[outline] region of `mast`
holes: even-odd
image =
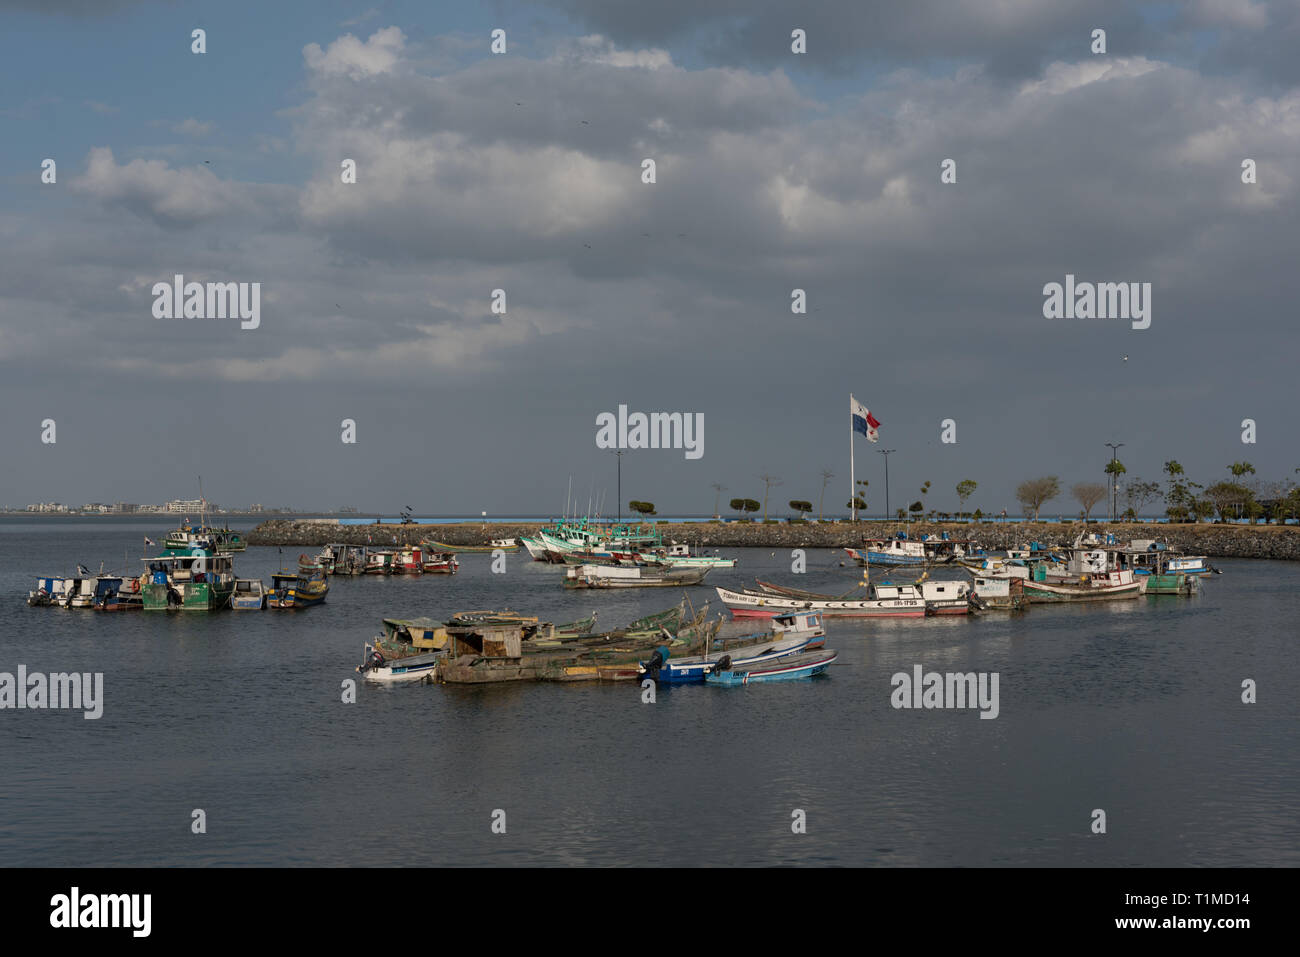
[[[856,496],[855,467],[854,454],[854,435],[852,401],[851,402],[850,433],[851,486],[850,503],[852,519],[855,523],[857,519]]]

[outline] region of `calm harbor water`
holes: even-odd
[[[660,690],[656,704],[643,704],[635,684],[361,688],[355,705],[341,703],[341,688],[382,619],[505,607],[563,622],[597,609],[607,628],[675,603],[681,592],[657,589],[604,593],[564,591],[560,571],[512,553],[504,576],[491,574],[489,555],[462,555],[459,575],[333,580],[327,605],[296,613],[228,612],[208,616],[31,609],[23,601],[38,574],[70,573],[80,564],[138,570],[144,535],[158,541],[165,528],[156,519],[139,524],[0,522],[0,670],[104,672],[105,705],[99,721],[68,711],[0,710],[0,863],[7,865],[306,865],[680,864],[1288,866],[1300,865],[1300,667],[1295,654],[1300,564],[1222,560],[1200,595],[924,621],[828,622],[828,644],[841,653],[828,678],[734,689],[688,686]],[[975,711],[894,710],[890,676],[919,664],[927,671],[999,672],[1000,715],[983,721]],[[789,553],[744,548],[737,569],[711,572],[709,584],[736,586],[761,576],[840,594],[858,578],[835,551],[809,551],[807,575],[792,576]],[[268,577],[282,562],[275,549],[250,549],[235,561],[241,577]],[[1259,704],[1239,701],[1244,678],[1259,682]],[[1095,808],[1107,811],[1107,835],[1089,833]],[[690,596],[721,611],[712,588],[693,588]],[[207,834],[191,834],[191,811],[206,813]],[[807,834],[790,831],[795,808],[807,812]],[[506,811],[506,834],[490,830],[496,809]]]

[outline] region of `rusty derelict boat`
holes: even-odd
[[[685,600],[678,606],[633,622],[625,628],[601,634],[589,634],[595,615],[561,627],[511,612],[478,611],[461,613],[440,624],[428,619],[384,621],[386,635],[366,645],[366,660],[356,669],[368,681],[383,683],[435,682],[454,684],[488,683],[526,680],[545,681],[634,680],[638,675],[638,662],[662,644],[680,649],[692,643],[711,641],[721,621],[705,622],[707,608],[687,616]]]

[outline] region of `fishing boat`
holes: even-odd
[[[325,545],[314,561],[331,576],[348,576],[364,574],[367,550],[365,546],[357,546],[339,543]]]
[[[969,540],[951,540],[946,532],[939,536],[923,535],[919,538],[911,538],[904,531],[891,538],[866,539],[862,548],[845,548],[846,552],[859,564],[884,567],[945,564],[965,558],[972,545]]]
[[[701,584],[710,569],[706,567],[690,568],[667,568],[652,566],[579,565],[566,567],[565,588],[681,587]]]
[[[1024,579],[1008,577],[985,577],[976,575],[973,580],[970,602],[975,609],[982,611],[997,609],[1016,611],[1024,609],[1028,603],[1024,594]]]
[[[513,551],[519,549],[519,544],[513,539],[493,539],[486,545],[477,546],[467,545],[452,545],[433,540],[429,540],[422,543],[423,547],[432,552],[449,553],[491,553],[498,550]]]
[[[422,569],[424,573],[438,574],[455,574],[460,566],[455,554],[444,552],[424,552]]]
[[[392,575],[396,557],[394,552],[383,550],[371,550],[366,557],[366,564],[363,573],[367,575]]]
[[[881,599],[873,597],[843,598],[825,598],[795,597],[751,590],[735,591],[718,587],[717,593],[734,618],[769,617],[800,610],[819,611],[826,617],[925,617],[926,605],[923,597]]]
[[[824,650],[791,655],[755,665],[740,667],[729,661],[719,661],[706,677],[706,684],[729,686],[747,685],[752,683],[804,679],[823,673],[838,656],[836,651]]]
[[[734,617],[765,617],[797,610],[816,610],[829,617],[921,617],[927,615],[966,614],[969,609],[970,586],[966,581],[928,580],[928,572],[916,581],[900,583],[890,582],[871,583],[865,579],[852,591],[840,597],[759,581],[759,590],[733,591],[718,587],[717,592]]]
[[[38,578],[36,582],[36,588],[28,594],[27,603],[32,607],[66,606],[75,579],[60,577],[50,576]]]
[[[1030,603],[1040,603],[1094,601],[1135,599],[1146,593],[1147,579],[1126,570],[1083,574],[1070,581],[1029,578],[1022,580],[1024,595]]]
[[[147,568],[142,589],[144,610],[216,611],[226,607],[233,592],[235,580],[232,555],[196,546],[187,550],[166,549],[157,557],[144,559]]]
[[[301,609],[324,603],[329,588],[327,578],[323,570],[318,569],[314,571],[301,570],[297,573],[281,572],[272,574],[272,587],[267,597],[267,608],[276,609]]]
[[[386,619],[382,621],[383,634],[374,638],[368,647],[379,651],[388,659],[396,659],[439,652],[446,647],[448,636],[446,627],[441,623],[429,618],[411,619]]]
[[[661,684],[700,683],[721,659],[730,655],[734,666],[755,665],[822,646],[826,637],[820,614],[803,612],[771,618],[769,630],[727,640],[719,650],[674,659],[667,648],[657,648],[656,656],[641,664],[641,672]]]
[[[365,659],[356,669],[365,681],[383,684],[425,683],[434,681],[440,662],[445,659],[442,653],[426,653],[393,659],[386,657],[382,651],[369,644],[365,648]]]
[[[259,579],[236,579],[235,588],[230,601],[231,608],[235,610],[261,610],[266,607],[267,593],[264,583]]]
[[[139,610],[143,609],[142,585],[138,578],[125,578],[121,576],[101,575],[97,578],[91,607],[97,611],[120,611]]]
[[[598,618],[598,613],[594,610],[588,617],[567,623],[555,626],[554,630],[555,636],[560,638],[571,637],[580,637],[590,635],[594,629]]]

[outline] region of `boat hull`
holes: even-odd
[[[741,670],[713,671],[706,678],[706,684],[725,686],[742,686],[750,684],[810,678],[823,673],[837,659],[837,652],[827,651],[793,655],[752,668]]]

